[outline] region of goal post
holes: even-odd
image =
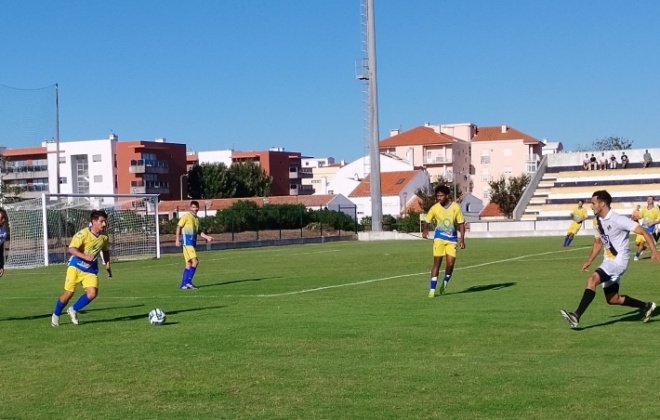
[[[64,263],[68,260],[68,246],[73,235],[81,229],[89,225],[91,210],[104,210],[108,215],[106,231],[110,239],[111,261],[119,261],[137,259],[160,258],[160,242],[158,218],[158,194],[110,194],[100,195],[44,193],[40,198],[7,205],[11,241],[7,261],[7,268],[25,268]]]

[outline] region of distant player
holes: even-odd
[[[648,322],[656,307],[655,302],[644,302],[626,295],[620,295],[619,290],[621,279],[627,268],[629,260],[629,236],[630,232],[643,235],[647,241],[653,240],[651,234],[629,218],[620,215],[611,210],[612,197],[606,190],[600,190],[593,193],[591,204],[595,217],[596,234],[590,255],[582,267],[582,271],[586,271],[598,254],[603,250],[603,263],[588,277],[581,302],[575,312],[560,311],[561,315],[569,324],[570,328],[577,328],[579,320],[595,297],[597,286],[601,284],[608,304],[626,306],[636,308],[642,312],[643,322]],[[651,250],[652,259],[660,262],[660,255],[653,245]]]
[[[180,285],[180,289],[198,289],[192,282],[197,267],[199,263],[195,248],[198,234],[204,238],[208,242],[213,241],[211,237],[200,231],[200,222],[197,216],[199,209],[199,203],[191,200],[189,213],[185,214],[178,222],[175,234],[176,238],[175,246],[182,246],[182,249],[185,262],[185,266]]]
[[[433,251],[433,263],[431,274],[429,297],[432,298],[436,296],[436,289],[438,276],[443,257],[446,257],[445,268],[445,274],[439,290],[440,294],[444,293],[452,275],[457,254],[457,246],[461,249],[465,249],[465,221],[459,205],[449,199],[450,190],[448,186],[440,185],[435,188],[435,194],[437,203],[433,205],[429,211],[423,224],[423,230],[422,235],[425,240],[428,236],[428,224],[435,221],[436,227],[434,232]],[[457,236],[457,228],[460,233],[460,237]]]
[[[649,242],[649,246],[657,241],[660,236],[660,233],[656,232],[658,226],[655,225],[660,224],[660,209],[654,205],[654,198],[651,196],[647,196],[647,206],[642,208],[640,212],[641,224],[648,232],[652,234],[654,242]]]
[[[107,214],[101,210],[91,211],[90,226],[82,229],[74,235],[67,251],[71,254],[68,265],[63,293],[56,302],[52,317],[51,324],[55,327],[59,326],[59,317],[64,308],[73,296],[77,285],[81,284],[86,292],[67,311],[73,324],[79,325],[78,312],[94,300],[98,294],[98,262],[101,255],[105,263],[105,268],[110,279],[112,275],[110,266],[109,239],[105,231],[107,223]]]
[[[587,210],[583,206],[584,203],[583,200],[578,200],[578,205],[571,213],[572,221],[567,234],[565,238],[563,246],[568,247],[572,241],[574,237],[578,232],[581,228],[583,223],[587,218]]]
[[[7,213],[4,209],[0,208],[0,277],[4,276],[4,269],[6,257],[5,252],[6,247],[8,251],[8,244],[10,237],[9,238],[8,221]]]

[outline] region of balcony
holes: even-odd
[[[423,163],[427,165],[432,164],[430,165],[439,164],[452,164],[452,160],[449,156],[449,158],[442,156],[432,156],[430,157],[425,157]]]
[[[133,194],[170,194],[169,183],[166,181],[132,181],[131,183],[130,192]]]
[[[138,160],[130,160],[129,173],[133,173],[138,174],[147,173],[164,174],[169,173],[169,165],[168,161],[164,160],[145,160],[142,159]]]
[[[48,170],[47,165],[36,165],[32,166],[9,166],[0,169],[2,175],[2,179],[7,181],[12,180],[23,179],[44,178],[48,178]]]

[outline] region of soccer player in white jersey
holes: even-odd
[[[619,305],[637,308],[642,312],[643,322],[648,322],[656,307],[655,302],[643,302],[629,296],[619,294],[619,289],[621,278],[627,268],[629,260],[629,236],[630,232],[643,235],[647,242],[653,243],[651,234],[636,222],[611,210],[612,197],[606,190],[600,190],[593,193],[591,201],[591,206],[595,216],[596,236],[589,256],[582,267],[582,271],[586,271],[590,265],[602,250],[604,255],[602,264],[591,274],[587,280],[583,296],[575,312],[560,311],[562,316],[569,324],[571,328],[577,328],[580,319],[594,298],[596,287],[600,284],[603,289],[607,303],[611,305]],[[653,245],[651,249],[651,259],[660,262],[660,254]]]

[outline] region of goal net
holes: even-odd
[[[160,258],[158,219],[158,200],[156,194],[128,195],[101,195],[95,196],[75,194],[43,194],[41,198],[10,204],[5,207],[8,214],[11,241],[6,264],[8,268],[26,268],[64,263],[69,259],[68,246],[74,234],[89,225],[91,211],[95,209],[104,210],[108,215],[106,231],[110,239],[110,252],[112,261],[135,259]]]

